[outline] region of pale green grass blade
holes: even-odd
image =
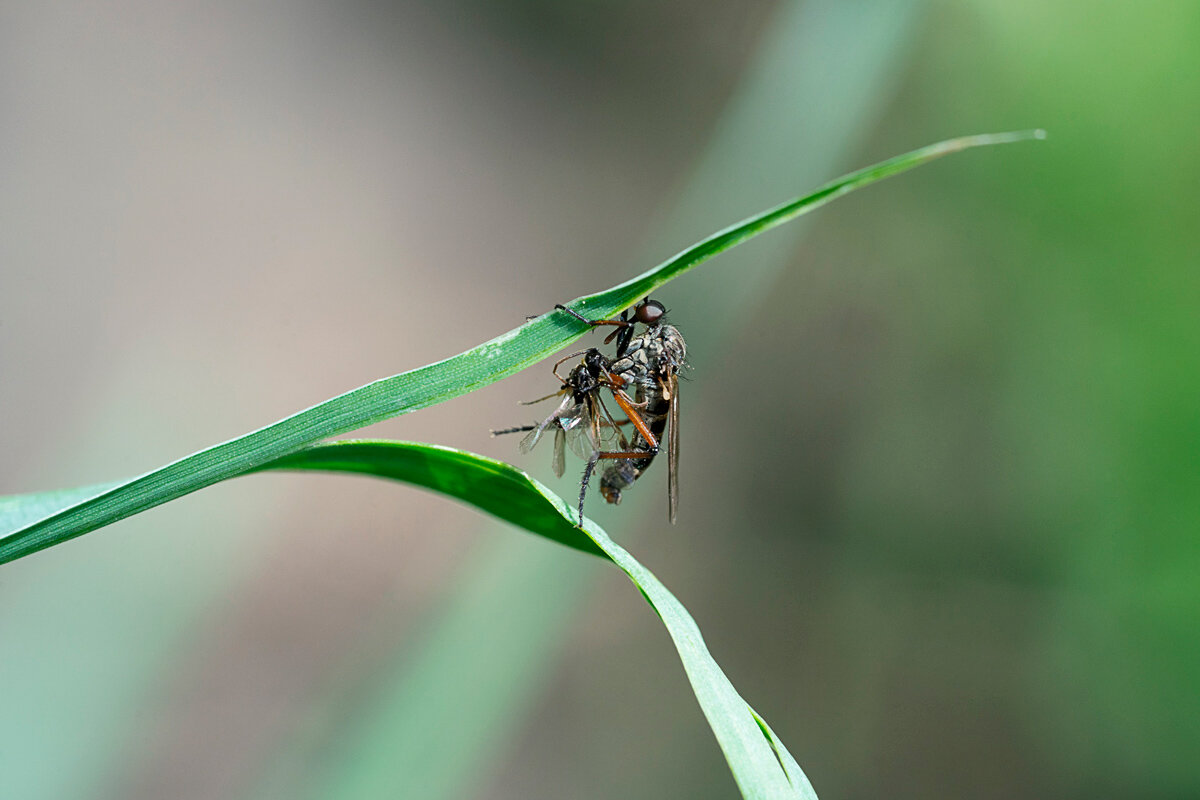
[[[93,486],[0,497],[0,534],[17,530],[116,488],[124,483],[118,481]]]
[[[12,524],[24,502],[17,500],[6,505],[9,516],[0,519],[0,564],[57,544],[226,479],[241,475],[305,446],[383,420],[443,402],[499,380],[541,360],[589,330],[565,314],[545,314],[490,341],[445,360],[370,383],[253,432],[186,457],[31,524]],[[639,276],[606,291],[574,300],[569,305],[589,318],[606,318],[632,305],[636,300],[716,255],[856,189],[900,173],[940,157],[972,147],[999,144],[1045,136],[1039,131],[963,137],[934,144],[887,160],[832,181],[811,194],[791,200],[727,228],[707,238]]]
[[[768,740],[792,785],[800,788],[802,797],[806,800],[817,800],[817,796],[804,772],[796,761],[763,718],[751,707],[750,712],[759,726],[763,734]]]
[[[264,468],[346,471],[399,480],[446,494],[525,528],[526,520],[544,535],[551,526],[560,528],[558,540],[568,540],[567,530],[577,531],[630,577],[663,621],[678,652],[693,690],[726,758],[744,798],[814,798],[810,784],[783,745],[740,696],[707,649],[698,626],[680,602],[652,574],[589,519],[581,532],[574,526],[575,512],[568,504],[537,481],[508,464],[461,451],[417,443],[378,441],[351,441],[312,446],[268,465]],[[376,782],[353,775],[334,781],[334,785],[380,787]],[[494,485],[497,491],[480,504],[469,487]],[[503,511],[505,497],[520,513]],[[390,774],[390,780],[403,780],[403,775]],[[366,758],[367,765],[379,762]]]
[[[444,601],[408,634],[396,640],[394,628],[386,625],[363,646],[368,655],[349,654],[338,667],[346,677],[332,682],[305,706],[285,745],[264,764],[253,789],[239,800],[337,800],[348,797],[464,798],[482,796],[494,763],[515,747],[520,737],[511,731],[511,720],[541,697],[554,674],[555,660],[547,657],[562,641],[583,600],[567,591],[594,576],[599,562],[543,545],[527,536],[485,536],[472,549],[472,557],[444,581]],[[381,638],[392,654],[382,663],[375,659]],[[514,584],[529,590],[514,593]]]

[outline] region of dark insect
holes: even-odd
[[[633,423],[636,437],[653,437],[648,426],[636,409],[634,402],[623,389],[623,381],[612,373],[609,360],[596,348],[564,356],[554,366],[553,371],[562,383],[561,390],[525,404],[531,404],[558,397],[562,398],[558,407],[540,423],[492,431],[492,436],[527,431],[520,443],[521,452],[530,452],[548,430],[553,429],[555,438],[552,465],[555,475],[561,477],[564,471],[566,445],[587,462],[581,483],[578,509],[580,527],[583,523],[583,509],[586,492],[597,463],[602,459],[641,459],[646,455],[643,449],[634,449],[621,429],[622,424]],[[616,422],[604,402],[600,392],[606,388],[628,419],[623,422]],[[565,361],[580,355],[585,357],[564,379],[557,370]]]
[[[617,341],[616,360],[607,365],[612,383],[627,394],[632,389],[634,411],[623,410],[640,418],[627,449],[641,453],[636,457],[623,457],[604,471],[601,478],[601,493],[609,503],[620,503],[623,490],[631,486],[650,465],[658,453],[665,433],[667,438],[669,519],[674,525],[678,511],[679,397],[678,371],[685,365],[686,343],[677,328],[665,322],[665,308],[658,302],[647,298],[633,308],[632,319],[624,312],[619,319],[591,321],[562,306],[556,306],[592,326],[611,325],[618,327],[605,341]],[[646,325],[646,330],[635,338],[633,325],[638,322]]]

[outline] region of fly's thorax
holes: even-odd
[[[686,345],[682,336],[674,326],[662,324],[653,326],[630,341],[623,357],[611,364],[611,370],[630,384],[645,387],[655,384],[655,377],[676,373],[683,366],[686,356]]]
[[[650,352],[642,340],[644,336],[635,338],[623,357],[612,364],[611,371],[624,379],[627,383],[636,384],[640,383],[643,377],[649,374],[651,369]]]
[[[657,339],[661,348],[660,359],[664,356],[669,360],[676,371],[683,366],[686,360],[686,343],[680,332],[672,325],[660,325],[661,333]]]

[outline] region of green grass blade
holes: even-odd
[[[448,359],[370,383],[253,432],[186,457],[35,522],[11,528],[0,527],[0,565],[57,544],[226,479],[242,475],[280,457],[321,440],[460,396],[499,380],[541,360],[585,333],[588,329],[565,314],[545,314],[490,341]],[[569,305],[590,318],[606,318],[632,305],[636,300],[716,255],[856,189],[966,148],[1044,137],[1041,131],[963,137],[934,144],[887,160],[832,181],[811,194],[793,199],[718,232],[644,273],[604,292],[573,300]]]
[[[116,487],[121,486],[123,482],[118,481],[93,486],[0,497],[0,534],[18,530],[90,499],[95,498]]]
[[[708,650],[697,625],[680,602],[652,574],[589,519],[582,530],[574,527],[575,512],[567,503],[538,482],[513,466],[466,452],[426,444],[383,441],[354,441],[315,445],[266,465],[263,469],[297,469],[353,472],[398,480],[446,494],[543,536],[552,526],[557,528],[555,540],[604,555],[626,573],[662,619],[677,649],[691,685],[745,798],[816,797],[794,759],[734,688]],[[569,530],[593,543],[589,550],[571,539]]]
[[[530,478],[512,465],[455,449],[427,444],[405,446],[402,458],[397,456],[397,442],[376,440],[356,440],[309,447],[264,465],[261,469],[300,469],[358,473],[401,481],[426,488],[468,503],[498,518],[565,545],[595,555],[605,555],[596,543],[537,494],[526,491]]]
[[[804,772],[796,761],[763,718],[751,707],[750,712],[757,723],[762,733],[768,740],[780,764],[793,786],[799,788],[801,796],[806,800],[817,800],[817,796]]]
[[[1045,130],[1024,131],[968,136],[935,143],[850,173],[826,184],[810,194],[792,199],[715,233],[639,276],[602,293],[569,304],[578,311],[592,313],[595,317],[607,315],[606,309],[611,305],[615,311],[620,310],[681,274],[718,254],[769,230],[792,220],[854,190],[909,170],[941,157],[975,147],[996,145],[1045,138]]]

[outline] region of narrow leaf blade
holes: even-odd
[[[426,444],[372,440],[331,443],[308,448],[269,464],[263,469],[346,471],[403,481],[459,499],[525,529],[584,551],[602,554],[624,571],[659,615],[678,652],[694,692],[745,798],[815,798],[812,788],[792,756],[737,691],[711,655],[696,623],[684,607],[658,579],[589,519],[582,529],[574,527],[574,511],[557,495],[515,467],[470,453]],[[472,491],[478,487],[490,487],[485,491]]]
[[[271,461],[319,441],[460,396],[508,376],[552,354],[590,330],[582,323],[562,313],[548,313],[481,345],[447,359],[365,385],[248,434],[198,452],[31,523],[0,531],[0,564],[37,552],[218,482],[250,472]],[[568,305],[588,318],[606,318],[630,306],[639,298],[720,253],[814,209],[846,193],[963,149],[1045,137],[1041,130],[1016,133],[979,135],[945,141],[898,156],[832,181],[811,194],[788,201],[716,233],[639,276],[606,291],[574,300]]]

